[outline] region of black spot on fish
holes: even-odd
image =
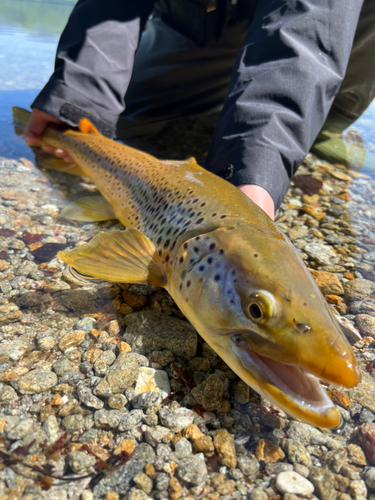
[[[203,222],[204,218],[201,218],[197,220],[196,224],[201,224]]]
[[[184,258],[182,255],[179,260],[180,264],[183,263],[184,259]]]
[[[227,217],[227,215],[223,215],[219,218],[223,219]]]
[[[198,270],[201,272],[203,272],[205,270],[205,266],[204,265],[200,265],[202,266],[199,266]]]
[[[258,254],[254,254],[254,257],[257,258],[258,256]]]
[[[218,273],[217,275],[215,275],[214,279],[215,281],[219,281],[221,277]]]
[[[210,257],[207,259],[207,263],[210,264],[211,264],[213,260],[212,257]]]
[[[222,256],[224,254],[224,250],[222,249],[221,248],[219,252]]]
[[[216,246],[216,244],[215,243],[211,243],[209,246],[209,250],[214,250]]]
[[[213,213],[212,216],[213,217],[217,215],[217,213]]]
[[[191,282],[189,279],[186,284],[186,287],[189,288],[191,284]]]

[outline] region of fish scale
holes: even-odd
[[[161,161],[147,154],[114,142],[100,135],[88,120],[82,119],[79,131],[48,127],[40,143],[65,149],[77,164],[73,167],[53,161],[52,168],[90,177],[105,198],[89,197],[63,209],[62,215],[77,220],[107,220],[117,218],[128,229],[99,232],[89,243],[58,253],[61,259],[81,273],[114,282],[147,283],[165,287],[181,310],[204,339],[240,378],[273,403],[303,421],[323,427],[334,427],[341,423],[340,413],[316,379],[350,388],[358,384],[360,377],[354,354],[308,270],[292,245],[263,211],[235,187],[198,166],[194,159],[183,161]],[[28,119],[27,112],[15,110],[15,120],[24,125]]]

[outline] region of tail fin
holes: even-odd
[[[20,128],[25,128],[30,118],[31,114],[32,113],[27,110],[22,108],[17,107],[13,107],[12,109],[13,123]]]

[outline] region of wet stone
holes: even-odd
[[[127,329],[123,339],[135,348],[140,354],[146,354],[156,350],[158,351],[166,349],[170,350],[174,356],[184,359],[190,359],[194,357],[197,346],[197,335],[195,331],[187,322],[155,312],[149,311],[131,313],[126,316]],[[131,340],[136,339],[136,344]]]
[[[108,369],[110,365],[112,365],[115,360],[116,360],[116,356],[114,352],[110,350],[108,350],[103,352],[95,362],[94,365],[95,374],[98,376],[103,375],[108,372]]]
[[[269,463],[273,463],[284,458],[285,455],[281,448],[270,441],[266,439],[259,439],[255,452],[256,456],[259,461],[263,461]]]
[[[0,305],[0,326],[6,325],[10,323],[16,322],[22,319],[23,315],[23,314],[19,309],[19,308],[16,304],[12,303],[4,305]]]
[[[11,383],[12,387],[22,394],[31,394],[40,393],[46,391],[50,389],[57,384],[57,378],[56,374],[50,371],[42,369],[36,369],[19,377],[13,378],[10,383]]]
[[[202,435],[202,436],[195,439],[192,441],[194,452],[197,453],[202,452],[205,456],[209,457],[213,455],[215,450],[212,440],[210,436]]]
[[[179,479],[185,484],[189,486],[196,486],[203,483],[205,479],[208,472],[205,462],[197,456],[187,457],[178,467],[177,470],[177,475]]]
[[[129,387],[131,387],[138,377],[139,373],[139,364],[131,353],[123,353],[118,356],[116,361],[110,368],[105,378],[113,394],[120,393]]]
[[[62,422],[63,427],[68,431],[71,432],[79,431],[79,430],[83,429],[84,423],[84,416],[81,414],[72,414],[74,415],[69,415],[64,418]]]
[[[70,467],[74,473],[79,474],[91,467],[95,465],[97,460],[94,456],[80,451],[71,451],[68,456],[68,462]]]
[[[358,314],[355,318],[356,324],[358,327],[359,331],[363,334],[367,336],[370,336],[375,338],[375,317],[365,314]]]
[[[348,281],[344,284],[344,288],[345,298],[348,300],[363,300],[370,296],[375,290],[375,283],[371,281],[362,279],[356,279]]]
[[[248,385],[244,382],[241,380],[239,380],[234,389],[234,399],[240,404],[245,404],[249,402],[250,394],[250,389]]]
[[[191,393],[197,402],[202,405],[204,409],[208,411],[212,411],[219,408],[221,403],[224,390],[224,385],[222,380],[216,375],[212,374],[200,384],[192,389]]]
[[[145,409],[155,405],[161,402],[161,397],[160,393],[148,391],[137,395],[131,401],[133,408],[140,409]]]
[[[367,458],[372,465],[375,465],[375,423],[368,423],[360,426],[358,430],[359,432],[359,439],[362,446],[363,451],[364,451]]]
[[[95,412],[94,417],[94,421],[96,426],[101,429],[116,429],[119,425],[121,413],[117,410],[108,410],[102,409]]]
[[[332,260],[337,256],[332,249],[328,246],[316,243],[310,243],[304,246],[304,250],[307,254],[319,264],[322,265],[326,265],[330,264]]]
[[[310,269],[311,274],[323,295],[344,295],[344,290],[336,274],[321,271],[317,271]]]
[[[246,476],[252,479],[254,479],[258,471],[259,471],[260,465],[257,459],[255,458],[251,458],[247,456],[239,455],[241,456],[238,456],[237,464],[239,468],[243,473]]]
[[[81,319],[75,324],[75,329],[78,330],[82,330],[86,332],[91,332],[91,330],[96,328],[98,324],[97,320],[95,318],[89,317],[85,317]]]
[[[152,351],[150,355],[151,359],[159,364],[163,367],[167,366],[168,365],[173,362],[175,358],[173,354],[170,350],[164,350],[160,351]]]
[[[231,469],[232,468],[236,467],[237,460],[236,455],[235,445],[233,437],[226,429],[222,429],[217,431],[214,435],[213,440],[214,445],[218,458],[220,464],[227,467]]]
[[[94,497],[102,498],[108,491],[115,491],[120,495],[125,495],[130,490],[133,479],[137,473],[142,472],[147,463],[154,459],[154,452],[151,446],[146,443],[142,443],[137,446],[132,457],[129,461],[122,465],[106,476],[94,487]]]
[[[102,400],[93,395],[91,390],[85,383],[81,382],[77,385],[77,392],[79,400],[83,403],[90,408],[99,409],[103,408],[104,404]]]
[[[183,429],[188,425],[193,423],[195,416],[193,411],[186,408],[181,407],[171,411],[167,408],[163,408],[159,411],[159,415],[161,424],[176,432],[177,432]]]
[[[43,424],[42,428],[45,433],[47,437],[47,445],[49,446],[56,442],[59,436],[59,433],[60,429],[59,424],[55,416],[53,415],[49,415],[45,420]]]
[[[366,458],[360,446],[352,443],[347,446],[347,451],[349,462],[355,465],[364,466],[366,465]]]
[[[65,358],[64,358],[57,361],[52,365],[52,369],[59,377],[63,377],[65,373],[71,371],[74,365],[73,364],[69,359]]]
[[[370,467],[365,473],[364,477],[366,485],[370,490],[375,491],[375,467]]]
[[[278,491],[284,494],[288,493],[305,496],[312,494],[314,490],[313,484],[307,479],[303,477],[299,474],[293,471],[285,471],[278,474],[275,485]]]
[[[282,472],[288,471],[292,471],[294,467],[293,466],[293,465],[287,463],[283,463],[279,462],[280,463],[267,463],[265,466],[265,470],[268,475],[277,475]]]
[[[310,469],[309,480],[315,488],[315,493],[319,499],[324,500],[335,500],[337,495],[336,491],[334,487],[334,475],[330,472],[320,467],[313,467]]]
[[[18,396],[15,390],[11,387],[2,383],[0,383],[0,402],[16,401],[18,398]]]
[[[292,463],[300,463],[310,468],[312,464],[310,455],[307,451],[305,447],[298,441],[290,439],[285,439],[282,444],[284,450],[288,457],[288,460]]]
[[[165,427],[157,425],[156,426],[146,431],[145,435],[145,439],[151,446],[156,447],[160,444],[164,442],[169,442],[172,437],[172,435],[169,429]]]
[[[29,434],[31,434],[34,426],[34,422],[32,418],[27,418],[25,419],[20,421],[16,426],[12,428],[10,432],[7,433],[7,438],[11,440],[17,440],[22,439]]]
[[[268,500],[268,496],[264,490],[262,488],[258,487],[253,489],[250,495],[250,500]]]
[[[124,407],[127,402],[127,400],[125,396],[121,394],[116,394],[111,396],[110,396],[107,402],[108,406],[113,409],[120,409]]]
[[[137,473],[139,474],[136,474],[134,478],[133,477],[134,482],[138,488],[144,491],[145,493],[150,494],[152,490],[153,486],[153,481],[146,474],[142,473]]]
[[[190,442],[185,438],[183,436],[175,445],[175,450],[176,456],[180,459],[186,458],[192,454],[192,446]]]
[[[65,351],[69,348],[74,347],[78,347],[83,342],[85,338],[86,332],[82,330],[75,330],[64,335],[64,336],[59,343],[59,347],[61,351]]]
[[[126,431],[130,431],[136,426],[141,423],[143,416],[143,411],[138,409],[139,410],[133,410],[126,414],[121,413],[118,429],[122,432]]]

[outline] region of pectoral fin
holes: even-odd
[[[48,170],[58,171],[61,172],[82,177],[87,177],[87,175],[77,164],[73,163],[69,163],[57,158],[53,156],[42,155],[36,159],[38,167],[46,168]]]
[[[82,273],[103,279],[107,281],[149,284],[159,286],[166,286],[166,281],[160,260],[151,241],[137,229],[128,229],[123,231],[115,230],[108,232],[101,232],[92,239],[89,243],[64,252],[59,252],[59,257],[66,263]]]
[[[117,218],[110,203],[102,196],[98,195],[99,196],[91,196],[82,198],[76,202],[69,205],[62,210],[61,215],[64,218],[72,220],[92,222],[95,221],[102,221],[113,220]]]

